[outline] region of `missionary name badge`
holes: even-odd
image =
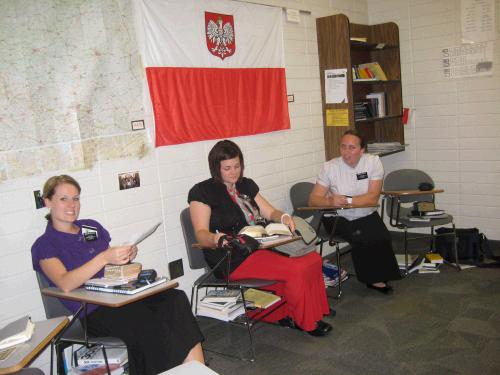
[[[82,229],[81,227],[83,238],[84,236],[85,241],[94,241],[98,239],[98,232],[96,227],[89,226],[85,225],[82,225]]]
[[[357,180],[361,180],[369,178],[368,177],[368,173],[366,172],[361,172],[363,173],[358,173],[356,174],[357,178]]]
[[[221,14],[217,13],[205,12],[205,31],[207,47],[210,53],[222,59],[230,56],[234,54],[236,49],[235,42],[234,20],[232,15]]]

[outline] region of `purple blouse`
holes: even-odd
[[[40,260],[52,258],[58,258],[64,265],[68,271],[70,271],[83,265],[108,248],[111,238],[108,232],[96,221],[88,219],[74,221],[74,224],[81,229],[83,225],[92,227],[97,229],[97,239],[93,241],[86,241],[81,231],[77,234],[73,234],[61,232],[54,229],[50,220],[47,224],[45,233],[36,240],[31,249],[32,257],[33,269],[45,276],[51,286],[55,286],[52,282],[43,272],[40,266]],[[79,302],[61,299],[61,302],[74,314],[80,306]],[[87,313],[94,311],[98,306],[89,304],[87,306]],[[101,269],[94,277],[102,277],[105,269]]]

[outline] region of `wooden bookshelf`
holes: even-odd
[[[375,25],[365,25],[350,23],[348,17],[340,14],[316,19],[321,84],[326,161],[340,155],[339,144],[342,134],[349,128],[355,128],[365,136],[368,142],[399,142],[404,145],[404,131],[402,121],[402,98],[401,75],[399,44],[399,30],[397,25],[393,22]],[[340,69],[347,68],[347,93],[348,103],[325,103],[325,86],[324,71],[330,69]],[[353,106],[354,102],[364,101],[367,94],[374,92],[384,92],[386,99],[386,116],[355,121]],[[352,66],[375,61],[379,63],[387,77],[388,81],[353,81]],[[327,109],[348,109],[348,127],[342,126],[326,126],[326,113]],[[366,38],[367,42],[351,41],[351,37]]]

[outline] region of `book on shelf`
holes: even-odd
[[[203,305],[204,304],[199,304],[197,310],[197,315],[216,319],[224,321],[231,321],[240,315],[245,313],[245,309],[242,303],[236,303],[224,309],[217,309]]]
[[[74,362],[76,366],[99,365],[105,365],[105,362],[102,349],[99,344],[91,347],[82,346],[74,352]],[[106,348],[106,355],[109,365],[121,365],[128,361],[128,357],[127,348],[125,347],[118,348],[112,347],[114,348]]]
[[[138,275],[141,271],[142,267],[141,263],[135,262],[131,263],[122,265],[106,265],[104,271],[104,278],[111,280],[124,280],[128,281],[137,279]]]
[[[285,224],[277,223],[271,223],[264,227],[260,225],[246,226],[242,228],[239,232],[239,234],[244,234],[257,239],[261,239],[266,237],[275,236],[293,236],[289,229]]]
[[[246,301],[252,302],[257,308],[267,308],[280,301],[281,297],[270,292],[259,290],[260,289],[249,288],[244,291],[244,296]]]
[[[10,323],[0,330],[0,349],[5,349],[25,342],[29,340],[32,336],[35,326],[31,320],[30,316],[26,315]]]
[[[358,69],[363,70],[367,70],[371,76],[372,77],[373,77],[377,80],[383,81],[387,81],[388,80],[386,75],[382,68],[378,62],[371,62],[367,63],[361,64],[358,65]]]
[[[213,302],[228,302],[226,301],[236,302],[241,294],[240,289],[219,289],[213,290],[208,291],[206,295],[200,301]]]
[[[138,283],[137,281],[131,281],[127,283],[118,285],[102,286],[90,284],[84,284],[85,289],[92,291],[104,292],[107,293],[132,295],[148,289],[166,282],[169,280],[165,277],[158,277],[157,279],[149,284]]]
[[[440,254],[436,253],[426,253],[425,256],[428,262],[435,264],[442,264],[444,261],[443,257]]]
[[[65,373],[68,375],[78,375],[82,374],[89,375],[108,375],[107,369],[105,365],[84,365],[76,367],[70,369]],[[120,365],[116,364],[109,364],[111,375],[120,375],[124,373],[124,367]]]
[[[375,117],[382,117],[386,116],[386,105],[385,92],[374,92],[366,95],[366,98],[371,100],[373,104],[372,105],[376,108],[376,112],[377,116]]]
[[[350,41],[360,42],[362,43],[366,43],[367,41],[367,37],[350,37]]]

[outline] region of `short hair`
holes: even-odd
[[[239,180],[243,177],[244,165],[244,159],[241,150],[237,144],[229,140],[223,140],[216,143],[210,151],[208,157],[209,167],[211,175],[217,182],[222,182],[222,179],[220,171],[220,167],[221,161],[232,159],[238,157],[240,162],[241,168],[241,172]]]
[[[55,192],[56,187],[62,184],[68,184],[72,185],[77,189],[80,194],[81,188],[78,182],[72,177],[68,175],[60,175],[58,176],[53,176],[48,179],[45,183],[43,189],[43,198],[51,199]]]
[[[365,138],[358,130],[354,129],[348,129],[350,130],[345,131],[342,137],[346,135],[351,135],[357,137],[359,140],[361,149],[366,149],[367,143]]]

